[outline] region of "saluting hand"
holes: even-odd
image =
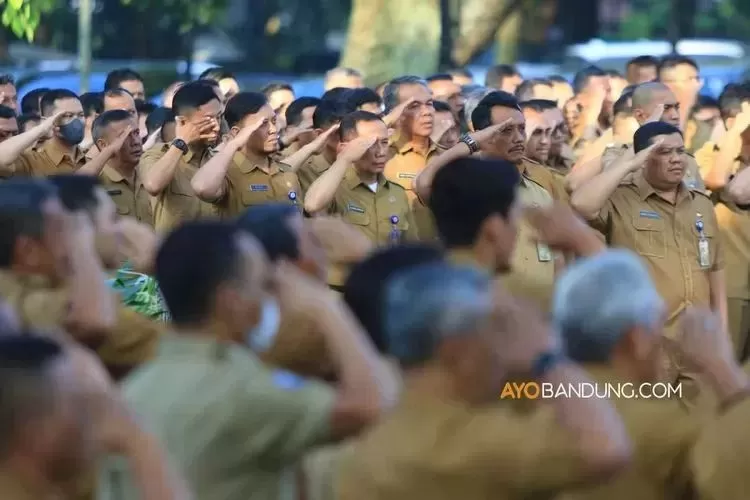
[[[411,97],[402,103],[393,108],[390,113],[385,116],[383,121],[390,127],[395,125],[403,116],[404,112],[411,104],[415,102],[415,98]]]
[[[129,136],[131,135],[134,130],[134,126],[128,126],[125,130],[121,132],[113,142],[106,148],[107,152],[113,154],[121,150]]]
[[[590,255],[605,248],[604,244],[598,239],[595,233],[573,210],[568,204],[560,203],[555,203],[547,207],[530,207],[524,210],[524,215],[535,230],[537,240],[556,250],[567,252],[573,252],[579,255],[584,254]]]
[[[377,139],[376,137],[357,137],[346,144],[346,145],[339,155],[339,158],[343,159],[349,163],[352,163],[360,160],[375,143]]]
[[[373,248],[372,242],[360,231],[340,218],[322,216],[307,219],[313,232],[321,244],[329,261],[337,263],[356,263],[365,258]]]
[[[629,171],[636,172],[642,169],[646,165],[649,158],[655,151],[663,143],[663,139],[657,139],[653,144],[637,153],[634,157],[628,160],[626,159],[624,160],[628,162],[629,167]]]
[[[231,140],[228,144],[233,150],[237,150],[246,145],[253,133],[254,133],[264,125],[268,123],[268,118],[263,117],[248,125],[242,128],[238,133],[236,137]]]
[[[41,129],[48,133],[57,125],[60,118],[64,113],[62,112],[58,112],[43,120],[38,126]]]
[[[330,291],[320,283],[305,274],[294,265],[286,261],[281,261],[274,267],[272,282],[281,307],[286,313],[299,318],[314,322],[324,308],[328,307],[331,296]]]
[[[310,143],[311,149],[312,147],[313,154],[319,154],[323,149],[329,137],[339,129],[340,124],[335,124],[323,132]]]
[[[735,121],[733,125],[732,129],[738,133],[742,133],[750,127],[750,103],[743,102],[741,106],[741,110],[739,114],[735,117]]]
[[[513,120],[509,118],[500,123],[501,124],[492,125],[482,130],[473,133],[472,138],[477,142],[480,147],[485,147],[492,144],[510,125]]]

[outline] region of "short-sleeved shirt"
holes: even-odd
[[[716,217],[721,231],[723,247],[727,267],[730,271],[725,274],[728,298],[750,300],[750,206],[743,205],[739,206],[729,199],[725,190],[721,190],[712,192],[712,199],[715,204]],[[719,150],[714,143],[708,142],[695,154],[702,172],[706,173],[712,168]],[[741,159],[736,159],[730,173],[730,182],[738,172],[749,166],[742,164]]]
[[[302,191],[297,175],[285,165],[269,157],[259,160],[252,160],[241,152],[236,152],[226,175],[226,194],[217,204],[221,209],[222,217],[234,217],[241,214],[249,207],[272,202],[280,202],[295,205],[302,211]]]
[[[505,405],[476,408],[441,397],[417,393],[414,389],[408,387],[398,406],[355,442],[348,458],[340,462],[336,488],[339,500],[411,500],[415,499],[446,500],[464,499],[485,500],[534,498],[555,494],[572,485],[580,484],[584,477],[585,465],[576,445],[576,438],[559,426],[549,408],[540,406],[536,411],[522,415]]]
[[[522,166],[528,177],[535,182],[543,187],[555,201],[569,203],[569,195],[564,185],[564,178],[554,174],[552,170],[546,166],[524,157]]]
[[[298,499],[296,470],[305,452],[330,440],[330,417],[336,395],[325,385],[303,379],[288,372],[269,370],[245,347],[207,338],[168,334],[163,340],[156,358],[123,381],[124,399],[164,447],[175,466],[180,468],[196,498],[232,500]],[[127,463],[117,457],[108,457],[100,471],[100,499],[137,500]]]
[[[420,238],[422,241],[437,240],[437,232],[433,216],[430,210],[419,198],[414,190],[413,182],[416,177],[425,167],[427,163],[443,151],[430,139],[428,150],[426,155],[417,152],[411,144],[398,138],[391,144],[390,151],[391,156],[385,167],[384,174],[387,179],[402,186],[406,190]]]
[[[45,177],[60,174],[68,174],[73,173],[86,163],[86,158],[83,152],[76,146],[72,158],[69,152],[64,151],[54,139],[46,140],[40,148],[26,150],[14,161],[11,168],[13,176],[38,177]]]
[[[183,222],[212,217],[219,217],[218,207],[212,204],[201,201],[196,195],[191,186],[191,181],[197,170],[213,156],[213,150],[207,149],[200,156],[191,151],[181,157],[177,166],[172,180],[161,193],[151,199],[155,229],[161,233],[166,233]],[[145,176],[150,168],[164,156],[171,146],[163,143],[158,143],[144,153],[138,166],[141,179]]]
[[[633,158],[635,155],[632,144],[616,143],[611,143],[605,150],[602,156],[602,171],[612,167],[617,160],[621,158]],[[684,182],[690,188],[704,190],[705,186],[701,174],[696,157],[686,152],[684,154],[686,170],[684,176]],[[631,182],[634,176],[631,173],[622,180],[624,184]]]
[[[565,147],[559,156],[550,156],[548,165],[553,174],[559,178],[564,179],[570,172],[575,162],[575,159],[571,149],[569,152],[567,147]]]
[[[398,244],[407,241],[413,241],[417,239],[417,232],[405,189],[398,184],[388,180],[382,175],[378,176],[378,181],[375,192],[359,178],[354,167],[349,167],[335,195],[332,205],[329,209],[331,213],[340,215],[344,220],[361,230],[376,246],[385,246]]]
[[[314,181],[330,168],[332,164],[328,162],[323,154],[318,154],[310,157],[300,168],[297,173],[303,193],[307,192]]]
[[[153,215],[149,196],[143,187],[139,177],[137,169],[134,169],[133,174],[131,178],[127,178],[110,165],[105,165],[99,177],[103,186],[114,202],[119,215],[133,217],[146,224],[153,225]]]
[[[619,186],[599,213],[597,219],[590,223],[604,235],[609,246],[627,248],[639,254],[647,266],[659,292],[666,303],[670,321],[687,307],[692,305],[711,306],[709,273],[724,268],[723,254],[720,242],[718,225],[711,200],[706,193],[681,185],[674,205],[660,196],[639,172],[630,184]],[[702,262],[700,248],[702,239],[707,240],[708,250],[707,260]],[[699,221],[703,229],[698,231]]]
[[[630,465],[620,474],[600,484],[560,495],[558,500],[681,500],[689,498],[692,490],[690,464],[690,451],[700,432],[703,422],[696,413],[689,413],[677,399],[655,399],[612,397],[611,402],[615,406],[632,442],[633,454]],[[618,376],[610,366],[586,366],[586,370],[594,381],[600,385],[598,390],[603,391],[606,383],[613,387],[628,383],[637,391],[637,383]]]

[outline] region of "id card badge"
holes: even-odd
[[[547,262],[552,261],[552,253],[549,247],[542,243],[537,243],[537,248],[538,260],[541,262]]]
[[[710,267],[710,256],[709,243],[708,239],[704,238],[700,238],[698,243],[699,263],[702,268],[706,268]]]

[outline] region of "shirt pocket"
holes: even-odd
[[[243,190],[240,198],[243,206],[248,207],[263,204],[273,200],[273,191],[271,185],[266,183],[254,183],[246,186]]]
[[[640,255],[653,258],[666,258],[666,246],[665,223],[662,218],[643,217],[640,213],[633,216],[633,221],[635,245],[635,249]]]
[[[347,222],[356,226],[370,226],[370,217],[366,210],[358,206],[354,206],[350,203],[345,206],[345,210],[343,214],[343,220]]]

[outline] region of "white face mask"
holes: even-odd
[[[275,297],[267,296],[263,301],[261,308],[261,316],[257,325],[246,334],[246,342],[255,352],[262,353],[267,351],[273,344],[281,323],[281,313],[279,305]]]

